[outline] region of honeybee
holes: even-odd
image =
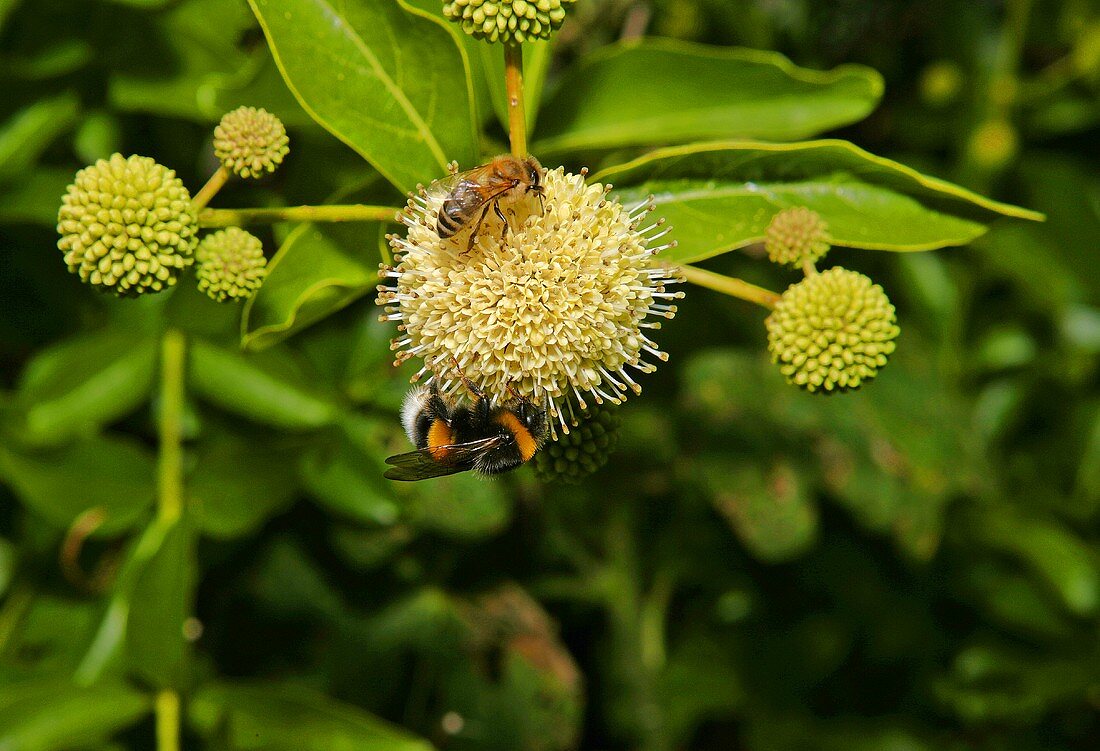
[[[466,252],[471,250],[489,210],[493,210],[503,223],[502,235],[506,236],[509,226],[500,205],[512,205],[533,192],[540,200],[540,212],[543,191],[542,180],[543,168],[534,156],[518,157],[511,154],[501,154],[486,164],[464,172],[460,172],[438,181],[437,185],[449,191],[438,213],[436,230],[441,238],[449,238],[472,225]]]
[[[462,374],[462,381],[471,398],[470,405],[457,405],[440,392],[434,378],[431,385],[415,387],[406,396],[401,410],[402,423],[409,438],[418,450],[389,457],[385,461],[392,466],[383,475],[390,480],[413,481],[449,475],[470,470],[485,475],[495,475],[515,469],[530,460],[537,452],[547,437],[548,427],[545,411],[510,388],[512,398],[497,406],[474,384]]]

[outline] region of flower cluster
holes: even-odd
[[[651,204],[628,209],[606,195],[610,186],[585,184],[584,175],[569,174],[560,168],[544,173],[542,201],[532,198],[507,206],[508,227],[490,211],[471,250],[465,231],[448,238],[439,237],[437,218],[448,191],[436,184],[412,197],[399,218],[409,228],[406,237],[390,236],[397,266],[381,270],[391,283],[379,288],[378,304],[386,306],[385,320],[398,321],[401,334],[390,346],[400,350],[397,363],[419,356],[425,363],[413,380],[429,372],[440,375],[445,391],[458,385],[451,370],[454,362],[490,396],[503,400],[511,387],[545,405],[564,433],[576,421],[575,406],[585,410],[589,401],[618,403],[641,389],[629,371],[650,372],[657,366],[644,358],[668,359],[647,333],[661,326],[650,317],[672,318],[677,310],[671,300],[684,294],[666,289],[675,280],[666,269],[650,265],[654,255],[671,244],[653,244],[666,233],[660,221],[645,224]]]
[[[557,440],[548,442],[534,458],[535,475],[543,482],[576,483],[594,473],[606,464],[617,446],[621,421],[618,412],[605,406],[592,409],[580,415],[580,423],[568,434],[559,436]]]
[[[443,4],[443,13],[447,18],[460,24],[464,32],[477,38],[491,41],[514,41],[519,42],[549,38],[561,25],[566,15],[566,7],[577,0],[451,0]]]
[[[781,211],[774,215],[765,231],[765,248],[771,261],[778,264],[794,266],[801,266],[805,263],[814,263],[826,254],[830,247],[830,243],[827,225],[817,212],[805,207],[793,207]]]
[[[237,175],[246,178],[259,178],[266,172],[273,172],[280,164],[289,151],[289,141],[285,128],[279,118],[263,109],[251,107],[241,107],[224,115],[215,130],[213,143],[215,155],[225,168]]]
[[[127,158],[117,153],[79,171],[63,198],[58,217],[59,246],[69,270],[91,285],[126,296],[159,291],[175,284],[181,271],[192,263],[198,223],[187,189],[173,171],[146,157],[134,155]]]
[[[260,239],[235,226],[203,237],[195,253],[199,289],[216,301],[236,300],[250,297],[261,285],[266,275],[266,261]]]
[[[766,322],[769,352],[788,381],[811,392],[829,393],[855,389],[875,376],[894,349],[899,329],[895,321],[895,311],[881,287],[862,274],[837,267],[810,276],[787,289]]]

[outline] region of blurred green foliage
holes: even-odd
[[[1100,732],[1100,224],[1100,10],[1093,0],[842,0],[579,0],[554,43],[527,45],[531,138],[544,162],[606,169],[625,194],[651,192],[649,169],[667,179],[684,258],[706,259],[756,236],[766,215],[691,198],[692,179],[730,190],[750,180],[773,180],[835,212],[854,195],[847,226],[938,233],[967,247],[920,254],[834,249],[828,260],[871,274],[896,303],[902,334],[890,364],[868,389],[824,399],[789,388],[767,358],[760,310],[696,288],[660,337],[672,358],[624,408],[618,449],[607,465],[579,485],[539,483],[529,467],[494,483],[463,475],[399,487],[381,479],[383,457],[406,446],[395,417],[411,368],[395,369],[371,299],[382,224],[256,228],[274,258],[263,293],[241,309],[212,303],[187,284],[165,295],[122,302],[93,293],[65,272],[53,229],[60,198],[77,168],[117,151],[147,155],[175,169],[194,192],[214,168],[210,131],[223,112],[242,104],[276,111],[291,131],[291,153],[281,171],[257,185],[229,184],[216,205],[272,206],[333,200],[391,203],[426,171],[504,149],[499,51],[459,37],[428,0],[334,2],[349,24],[308,28],[310,3],[231,0],[0,0],[0,549],[0,748],[16,750],[153,748],[155,692],[168,688],[183,695],[184,748],[251,749],[846,749],[1093,749]],[[169,326],[191,338],[183,428],[187,504],[182,519],[155,518],[158,337]],[[375,90],[343,89],[335,73],[362,65],[328,36],[348,27],[375,38],[395,29],[417,39],[377,64],[403,81],[411,102],[438,105],[428,138],[398,147],[378,122],[393,104]],[[999,207],[953,186],[901,179],[884,159],[829,145],[829,156],[743,166],[743,145],[632,161],[648,149],[706,138],[785,140],[827,134],[994,198],[1046,213],[1045,224],[1002,219],[982,234]],[[793,273],[766,266],[752,248],[712,258],[707,267],[780,290]],[[330,132],[304,111],[281,76],[256,16],[263,18],[289,78]],[[862,163],[837,180],[833,158]],[[729,46],[780,51],[815,74],[772,55]],[[910,248],[948,244],[917,236]],[[644,33],[667,39],[616,44]]]

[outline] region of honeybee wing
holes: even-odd
[[[481,454],[498,446],[509,439],[506,435],[496,435],[468,442],[426,448],[389,457],[384,461],[393,466],[384,473],[386,479],[402,481],[414,481],[445,476],[466,471],[472,468],[473,461]],[[446,453],[446,462],[436,461],[435,454]]]
[[[477,195],[480,205],[513,187],[513,182],[495,175],[492,170],[490,165],[486,164],[471,169],[446,176],[435,181],[429,186],[429,192],[439,192],[445,195],[451,195],[461,186],[463,194]]]

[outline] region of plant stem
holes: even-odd
[[[687,265],[678,266],[679,273],[688,281],[697,285],[773,309],[780,298],[779,294],[737,278],[729,277]]]
[[[158,517],[167,522],[174,522],[181,517],[183,509],[183,477],[182,426],[183,419],[186,348],[186,337],[180,330],[170,329],[164,333],[162,342],[161,373],[161,411],[159,429],[158,485]]]
[[[169,329],[163,334],[161,350],[161,372],[159,437],[157,520],[167,526],[175,523],[181,518],[184,504],[182,430],[184,408],[187,343],[184,333],[176,329]],[[180,696],[170,688],[157,693],[155,704],[157,751],[179,751],[180,719]]]
[[[180,731],[180,701],[179,696],[174,690],[166,689],[159,692],[156,697],[155,704],[157,751],[179,751],[180,747],[179,739]]]
[[[523,157],[527,155],[525,106],[523,88],[522,47],[519,42],[512,41],[505,43],[505,77],[511,151],[513,155]]]
[[[202,210],[219,190],[223,187],[230,177],[229,171],[222,165],[209,179],[207,182],[192,199],[192,205],[196,211]]]
[[[218,227],[237,226],[253,223],[301,222],[396,221],[395,216],[401,209],[394,207],[354,204],[350,205],[293,206],[289,207],[237,209],[205,209],[199,213],[199,223],[201,227]]]

